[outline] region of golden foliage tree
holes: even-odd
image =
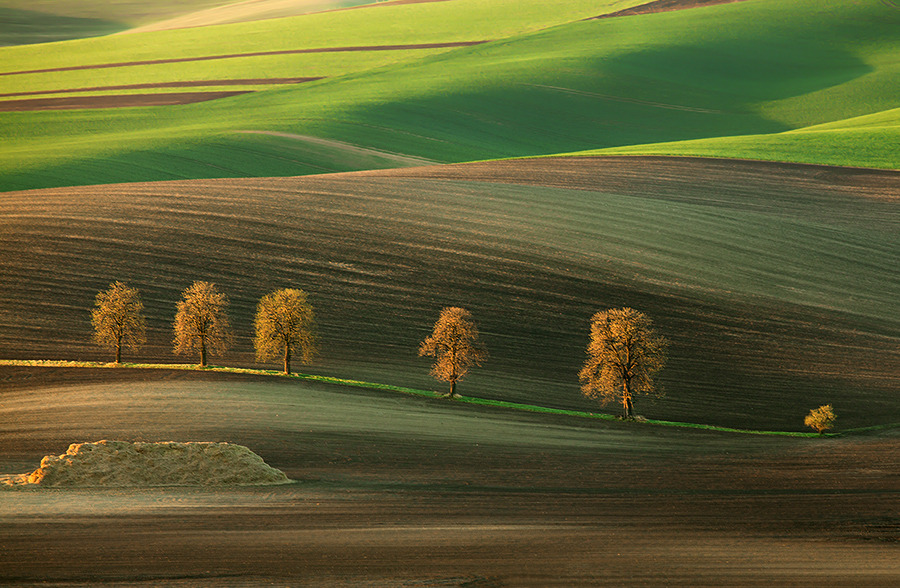
[[[619,401],[623,404],[625,418],[634,418],[633,407],[633,395],[659,393],[660,389],[653,378],[666,363],[668,342],[653,329],[652,320],[639,311],[629,308],[598,311],[591,319],[591,337],[587,349],[588,358],[579,374],[583,395],[603,402]]]
[[[258,304],[255,320],[255,347],[258,361],[266,361],[281,354],[283,358],[284,374],[290,374],[292,356],[298,355],[303,363],[311,362],[317,351],[317,339],[314,312],[306,293],[299,289],[281,289],[264,296]]]
[[[805,425],[814,429],[820,434],[824,433],[827,430],[833,428],[836,417],[831,404],[823,405],[816,409],[811,410],[804,420]]]
[[[145,320],[143,316],[143,306],[138,289],[126,286],[123,282],[115,281],[107,290],[97,293],[95,301],[95,307],[92,311],[93,339],[96,344],[108,349],[115,349],[115,363],[120,364],[123,346],[136,351],[146,342],[145,329]]]
[[[207,364],[207,354],[221,354],[229,348],[233,341],[227,315],[228,300],[225,294],[221,293],[212,282],[196,281],[182,292],[182,300],[177,303],[177,311],[174,324],[174,354],[185,354],[200,351],[200,366],[204,368]]]
[[[450,383],[450,398],[456,394],[456,383],[466,375],[470,367],[481,364],[487,357],[487,351],[480,342],[477,328],[468,311],[458,307],[447,307],[442,310],[431,335],[422,342],[419,349],[419,356],[431,356],[436,358],[431,373],[437,379]]]

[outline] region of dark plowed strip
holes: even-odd
[[[296,84],[323,79],[323,77],[304,77],[302,78],[272,78],[238,79],[206,80],[148,83],[124,85],[117,85],[62,89],[0,94],[0,97],[27,96],[54,94],[91,92],[123,90],[194,87],[202,87],[254,85],[283,85]]]
[[[221,92],[195,92],[125,95],[90,96],[47,98],[20,100],[0,101],[0,112],[51,110],[94,109],[152,106],[183,105],[229,97],[247,93],[247,91],[223,91]]]
[[[599,19],[666,12],[717,5],[742,1],[744,0],[656,0],[649,3],[594,17],[592,19]]]
[[[391,51],[449,48],[472,46],[488,42],[487,40],[477,41],[415,44],[402,45],[358,46],[336,47],[242,53],[194,57],[125,62],[74,66],[34,70],[28,70],[8,72],[0,72],[0,76],[41,73],[97,69],[189,62],[251,57],[298,54],[345,52]]]

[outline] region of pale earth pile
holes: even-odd
[[[46,487],[119,487],[259,485],[282,484],[290,481],[283,472],[266,464],[262,458],[246,447],[234,444],[210,442],[134,442],[101,440],[95,443],[72,443],[64,455],[44,457],[38,469],[32,473],[0,477],[0,484],[8,486],[40,485]]]

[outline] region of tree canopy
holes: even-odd
[[[633,395],[659,393],[661,389],[654,380],[654,375],[666,365],[668,341],[656,332],[649,317],[631,307],[597,312],[591,319],[591,335],[587,350],[588,357],[579,374],[583,395],[603,402],[622,401],[625,418],[633,418]]]
[[[138,290],[116,280],[107,290],[97,293],[95,301],[95,307],[92,311],[93,339],[95,343],[106,349],[115,349],[115,363],[121,363],[123,346],[137,352],[146,341],[146,329],[143,314],[143,305]]]
[[[222,354],[229,348],[233,341],[227,315],[228,300],[225,294],[221,293],[212,282],[196,281],[182,292],[182,300],[177,303],[177,311],[174,324],[175,337],[174,342],[174,354],[186,354],[200,351],[200,366],[207,366],[207,354]]]
[[[258,361],[266,361],[281,354],[283,358],[284,374],[290,374],[292,356],[298,356],[303,363],[309,363],[317,353],[317,335],[313,307],[308,301],[307,293],[300,289],[280,289],[263,297],[258,304],[255,320],[255,347]]]
[[[814,429],[820,434],[834,427],[836,416],[830,403],[811,410],[804,420],[805,425]]]
[[[465,376],[472,365],[480,365],[487,357],[487,351],[480,342],[478,330],[468,311],[458,307],[447,307],[442,310],[431,335],[422,342],[419,349],[419,355],[436,357],[431,372],[436,379],[450,383],[449,397],[456,394],[456,383]]]

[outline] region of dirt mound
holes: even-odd
[[[244,446],[226,443],[200,442],[183,443],[173,442],[146,443],[103,440],[95,443],[72,443],[65,454],[58,456],[45,456],[38,469],[31,473],[7,478],[2,482],[11,486],[35,484],[50,487],[102,487],[183,486],[261,485],[285,483],[289,481],[283,472],[267,465],[263,459]]]

